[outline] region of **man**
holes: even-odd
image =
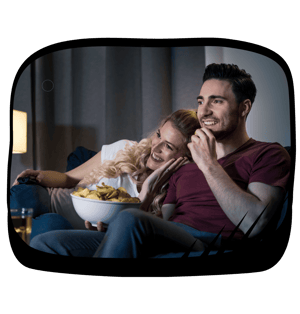
[[[137,209],[123,210],[110,225],[94,257],[149,257],[170,252],[182,252],[190,248],[195,251],[202,251],[219,232],[223,228],[221,235],[215,246],[220,246],[221,242],[229,236],[237,224],[244,218],[235,237],[235,241],[239,241],[262,212],[264,213],[250,235],[252,237],[258,236],[273,216],[283,198],[289,174],[290,157],[283,147],[276,143],[264,143],[250,139],[246,131],[246,119],[252,107],[256,94],[256,88],[249,74],[234,65],[213,64],[206,67],[198,100],[198,117],[201,127],[195,133],[188,145],[192,155],[194,162],[183,166],[173,174],[169,181],[169,189],[162,208],[164,220]],[[162,169],[163,173],[169,169]],[[96,232],[93,237],[98,237]],[[49,242],[45,246],[49,248]]]
[[[204,82],[198,97],[198,116],[201,127],[192,138],[192,142],[188,146],[192,154],[195,165],[187,165],[174,175],[178,185],[180,172],[185,172],[185,176],[191,181],[200,183],[205,196],[197,200],[202,206],[202,215],[198,217],[200,228],[205,231],[211,219],[212,206],[215,210],[214,215],[216,222],[209,230],[217,233],[226,224],[223,234],[228,236],[236,225],[245,217],[238,229],[242,230],[235,236],[240,239],[248,230],[263,210],[267,207],[250,235],[254,237],[261,232],[272,217],[283,198],[289,173],[289,155],[279,144],[263,143],[250,139],[246,131],[246,118],[250,111],[256,95],[256,89],[250,75],[234,66],[221,64],[207,66],[204,76]],[[172,220],[182,222],[187,211],[176,209],[177,217]],[[192,184],[188,188],[190,194],[197,193]],[[168,195],[164,203],[172,202],[172,198]],[[181,185],[188,185],[183,176]],[[209,208],[205,209],[205,203],[209,202]],[[196,212],[193,219],[193,224],[197,218]],[[191,206],[187,205],[184,207],[190,210]],[[195,173],[198,167],[201,173]],[[179,203],[185,203],[181,199]],[[230,222],[226,223],[228,217]]]

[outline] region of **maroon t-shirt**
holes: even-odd
[[[202,172],[194,162],[181,167],[177,172],[173,174],[169,181],[169,188],[163,204],[177,204],[174,213],[168,220],[185,224],[198,230],[215,233],[219,233],[221,229],[225,226],[221,236],[225,238],[229,236],[236,226],[230,221],[220,206],[213,194]],[[259,182],[285,189],[289,177],[290,161],[290,157],[287,151],[278,143],[270,143],[260,142],[250,138],[246,143],[233,152],[218,160],[219,163],[236,184],[241,188],[246,191],[248,186],[251,182]],[[240,239],[243,235],[243,231],[239,230],[235,235],[235,239]]]

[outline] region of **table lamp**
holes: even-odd
[[[19,154],[26,153],[27,151],[27,114],[28,113],[17,110],[13,110],[13,154]]]

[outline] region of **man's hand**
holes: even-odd
[[[204,127],[196,130],[195,134],[191,138],[191,142],[187,145],[190,151],[191,151],[192,157],[194,161],[197,165],[201,171],[213,165],[217,162],[216,145],[216,140],[214,136],[210,130]]]

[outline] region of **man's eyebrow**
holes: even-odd
[[[207,98],[212,99],[219,98],[222,99],[226,100],[228,99],[224,97],[219,95],[212,95]],[[198,95],[200,96],[197,97],[197,101],[199,99],[203,99],[203,96]]]

